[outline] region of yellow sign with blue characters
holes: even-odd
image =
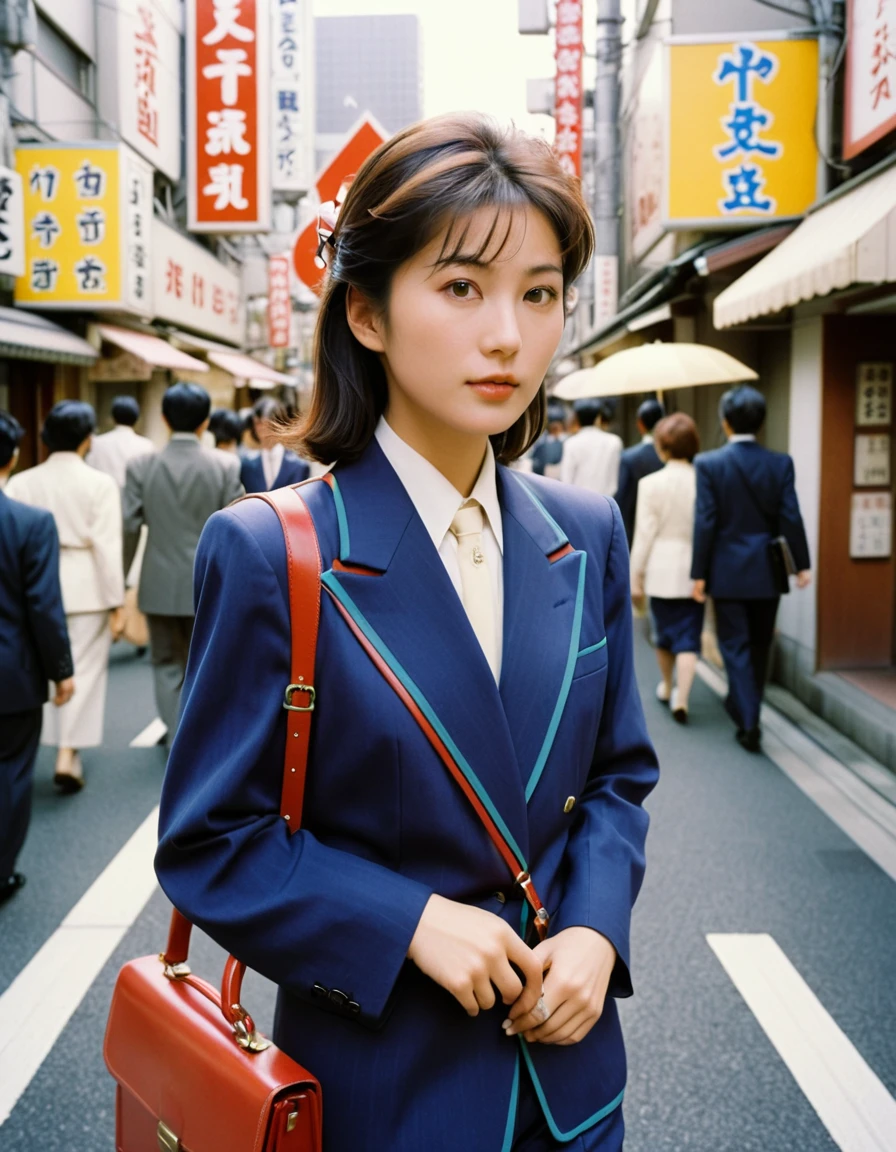
[[[816,40],[762,39],[694,43],[671,41],[667,46],[667,165],[664,219],[667,227],[734,227],[803,215],[817,198],[818,160],[815,131],[818,84],[818,48]]]

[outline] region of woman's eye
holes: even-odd
[[[531,301],[537,304],[546,304],[557,298],[557,294],[551,289],[544,287],[538,287],[529,291],[526,298],[531,300],[534,296],[536,298]]]
[[[464,299],[469,298],[472,294],[472,286],[469,282],[463,281],[458,281],[449,285],[449,290],[454,297],[460,299]]]

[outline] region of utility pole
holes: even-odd
[[[596,240],[596,275],[600,278],[608,274],[606,257],[616,262],[615,282],[618,286],[620,171],[619,131],[621,44],[621,0],[598,0],[594,110],[595,156],[594,217]],[[607,296],[601,292],[599,278],[595,295],[596,319],[598,326],[609,317],[600,315],[601,306],[607,308]],[[614,298],[611,302],[613,313],[617,305]]]

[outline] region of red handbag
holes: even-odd
[[[262,1036],[241,1004],[241,986],[246,967],[232,956],[227,959],[220,991],[189,971],[187,956],[192,924],[175,909],[165,953],[133,960],[122,968],[116,981],[105,1035],[104,1058],[116,1082],[116,1152],[320,1152],[322,1146],[321,1087],[313,1075]],[[280,812],[294,834],[300,826],[314,696],[314,665],[320,604],[320,555],[313,523],[302,499],[290,489],[258,494],[278,512],[287,540],[292,645],[291,680],[283,701],[289,720]]]

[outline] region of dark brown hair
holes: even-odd
[[[391,284],[396,271],[446,229],[439,263],[496,257],[509,240],[512,209],[531,206],[542,212],[553,226],[560,245],[565,289],[583,273],[593,251],[593,228],[578,181],[566,174],[547,143],[474,112],[440,116],[411,126],[390,139],[366,160],[351,184],[338,216],[315,334],[313,395],[307,416],[284,437],[304,455],[324,463],[355,460],[368,445],[387,400],[386,376],[378,355],[362,346],[348,327],[345,298],[351,285],[383,316],[387,311]],[[543,430],[547,408],[543,384],[529,408],[508,430],[491,438],[498,461],[506,463],[523,454]],[[496,208],[495,221],[476,253],[465,251],[470,215],[484,207]],[[498,235],[500,221],[508,218],[503,236]]]
[[[700,444],[697,426],[691,417],[683,413],[675,413],[659,421],[653,429],[654,443],[673,459],[683,459],[691,462],[699,451]]]

